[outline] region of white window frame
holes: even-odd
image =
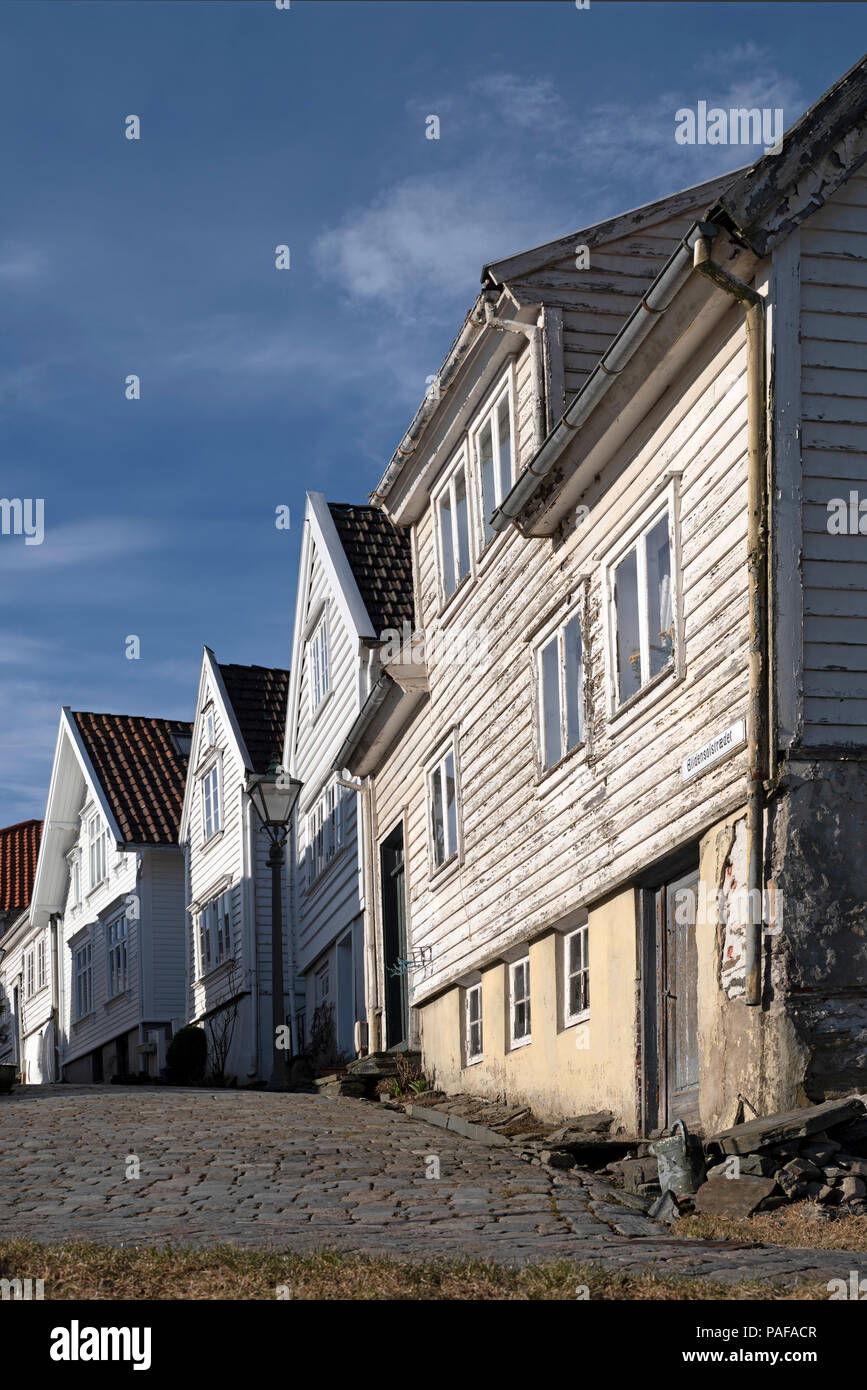
[[[314,883],[326,870],[345,846],[345,810],[347,791],[334,779],[324,788],[307,814],[307,824],[308,886]]]
[[[81,902],[81,852],[77,849],[68,856],[70,876],[70,908],[77,908]]]
[[[475,1065],[483,1060],[484,1054],[483,992],[481,980],[465,986],[464,1015],[464,1039],[466,1066]],[[473,1045],[473,1028],[478,1028],[478,1048]],[[478,1007],[478,1018],[472,1018],[474,1001]]]
[[[101,813],[97,811],[88,816],[87,825],[88,860],[88,883],[90,892],[107,880],[108,873],[107,833]],[[99,876],[95,876],[95,867],[102,870]]]
[[[441,744],[437,753],[428,765],[426,773],[426,795],[430,866],[431,875],[438,874],[451,864],[462,860],[462,823],[461,808],[462,802],[457,731],[453,731],[448,740]],[[455,789],[455,818],[453,843],[446,806],[446,766],[448,758],[452,759]],[[440,861],[437,856],[438,840],[436,831],[434,789],[439,783],[443,830],[443,857]]]
[[[313,715],[320,709],[331,690],[330,679],[330,657],[328,615],[325,610],[314,628],[307,642],[307,649],[309,664],[309,676],[310,708]]]
[[[612,718],[629,709],[659,685],[682,677],[684,664],[681,612],[681,571],[679,541],[679,480],[676,475],[652,499],[603,565],[607,615],[607,652],[609,696],[609,713]],[[666,515],[668,520],[672,615],[672,657],[659,672],[650,677],[649,618],[646,566],[646,548],[641,542]],[[617,569],[633,550],[637,556],[636,567],[639,604],[639,654],[642,684],[623,700],[620,696],[620,681],[615,577]]]
[[[204,904],[196,916],[197,978],[203,978],[218,968],[233,956],[232,929],[232,889],[227,889]]]
[[[221,830],[223,825],[222,814],[222,785],[220,760],[216,759],[200,776],[200,788],[203,844],[209,843]],[[209,796],[206,789],[213,779],[213,792],[210,797],[211,812],[209,817]]]
[[[47,981],[47,966],[46,943],[44,934],[38,938],[35,946],[36,972],[36,988],[37,992],[46,987]]]
[[[553,623],[546,625],[543,636],[537,638],[534,650],[534,666],[537,744],[539,773],[543,776],[553,770],[574,752],[587,745],[586,658],[580,604],[575,604]],[[565,633],[573,621],[577,621],[581,644],[581,678],[578,702],[579,739],[570,746],[568,739],[568,699],[566,686]],[[548,761],[546,742],[544,654],[550,645],[557,641],[558,696],[561,752],[557,758]]]
[[[73,1001],[75,1008],[75,1021],[78,1022],[87,1017],[93,1010],[92,946],[89,939],[75,948],[73,955]]]
[[[204,712],[203,720],[204,724],[204,739],[206,748],[211,748],[215,746],[216,742],[216,737],[215,714],[213,706],[209,706]]]
[[[564,935],[563,940],[564,1024],[568,1027],[587,1020],[590,1016],[590,987],[589,930],[589,923],[584,923],[576,929]],[[573,1012],[570,1007],[572,979],[582,976],[586,979],[588,1003],[585,1008]],[[572,943],[577,940],[581,943],[583,964],[576,970],[571,969]]]
[[[113,999],[126,992],[128,985],[128,922],[125,914],[121,913],[106,924],[106,972],[107,1000]]]
[[[487,522],[488,514],[485,502],[483,477],[479,449],[479,439],[486,425],[490,424],[493,446],[493,464],[495,507],[500,507],[506,494],[502,490],[500,462],[500,441],[497,421],[499,408],[504,398],[508,401],[511,449],[510,472],[510,491],[516,479],[516,432],[515,409],[514,369],[511,363],[504,376],[500,379],[479,413],[474,419],[469,431],[470,445],[478,504],[478,522],[477,551],[480,556],[497,538],[496,532],[491,536],[487,536]]]
[[[448,466],[445,479],[431,497],[438,583],[441,610],[451,603],[461,589],[471,581],[474,567],[472,477],[466,443],[462,443]],[[467,568],[463,575],[459,575],[460,563],[460,540],[456,499],[456,481],[462,472],[466,494],[467,528],[466,542]],[[448,494],[451,510],[451,530],[453,569],[452,575],[453,585],[449,591],[446,584],[446,563],[440,514],[441,503]]]
[[[509,979],[509,998],[510,1044],[512,1049],[527,1045],[532,1041],[531,981],[529,952],[508,963]],[[516,1032],[518,1009],[521,1004],[526,1005],[527,1032],[520,1034]],[[516,992],[516,974],[519,970],[522,975],[521,995]]]
[[[26,999],[30,998],[35,992],[35,961],[34,948],[30,947],[23,955],[24,997]]]

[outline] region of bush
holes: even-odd
[[[203,1079],[207,1062],[207,1041],[204,1030],[194,1024],[182,1027],[172,1038],[166,1051],[166,1062],[172,1079],[178,1084],[195,1084]]]

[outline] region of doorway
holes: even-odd
[[[353,936],[351,932],[337,943],[337,1030],[339,1051],[346,1056],[354,1056],[354,1035],[355,1013],[353,953]]]
[[[700,1127],[696,925],[699,879],[697,867],[644,891],[643,994],[644,998],[643,1097],[644,1133],[656,1128],[668,1128],[678,1118],[693,1132]]]
[[[401,822],[381,845],[380,857],[382,896],[383,946],[385,977],[385,1045],[387,1050],[404,1048],[408,1045],[409,1017],[408,978],[405,967],[396,974],[392,973],[407,956],[406,888],[403,826]]]

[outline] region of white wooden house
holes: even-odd
[[[60,1080],[98,1083],[129,1074],[159,1076],[169,1038],[184,1019],[184,873],[177,839],[191,727],[183,721],[78,712],[62,710],[30,909],[31,931],[47,934],[54,992]],[[58,1079],[43,1066],[41,1080]]]
[[[442,1087],[520,1099],[551,1115],[611,1109],[624,1130],[642,1133],[679,1117],[702,1128],[734,1121],[743,1095],[760,1114],[863,1086],[867,1047],[867,912],[860,880],[867,809],[867,570],[858,518],[867,480],[867,61],[862,61],[786,134],[782,150],[749,168],[484,268],[481,293],[374,496],[411,539],[429,699],[384,677],[373,687],[338,758],[371,797],[367,852],[379,878],[369,934],[380,959],[390,912],[387,840],[399,833],[406,850],[401,885],[411,967],[404,1001],[415,1013],[426,1068]]]
[[[225,1075],[243,1086],[269,1078],[273,1052],[271,993],[271,872],[267,865],[268,845],[245,789],[250,774],[266,772],[281,755],[285,726],[289,671],[279,669],[218,663],[210,649],[204,649],[179,839],[186,859],[188,921],[185,954],[188,1021],[202,1024],[208,1037],[213,1070],[215,1040],[225,1039]],[[292,944],[288,929],[287,885],[284,880],[282,897],[284,926],[283,950],[284,996],[290,1026],[294,1010]]]
[[[413,617],[412,568],[408,538],[397,531],[379,508],[328,503],[320,493],[308,492],[298,586],[286,736],[283,763],[289,773],[303,782],[295,815],[295,833],[289,856],[296,966],[306,1001],[303,1013],[306,1047],[317,1044],[312,1023],[318,1009],[325,1033],[331,1020],[336,1054],[356,1055],[356,1024],[366,1022],[366,969],[363,917],[370,871],[364,860],[359,821],[364,814],[360,793],[333,767],[335,755],[379,675],[379,651],[390,635],[409,627]]]
[[[57,1079],[56,970],[53,963],[57,933],[35,927],[30,918],[30,904],[43,823],[35,818],[0,830],[0,1064],[14,1064],[24,1084],[36,1084]]]

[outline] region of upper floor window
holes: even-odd
[[[221,827],[221,812],[218,763],[215,763],[201,779],[203,830],[203,839],[207,842]]]
[[[101,816],[97,813],[89,818],[88,825],[89,872],[89,887],[92,889],[106,878],[107,870],[107,863],[106,844],[107,834],[103,827]]]
[[[589,926],[585,924],[564,938],[565,962],[564,977],[565,985],[564,1018],[567,1025],[589,1018],[590,1001]]]
[[[70,907],[77,907],[81,901],[81,862],[79,852],[75,851],[69,858],[70,872],[70,884],[69,901]]]
[[[124,914],[107,924],[108,994],[108,998],[113,998],[126,990],[127,986],[127,920]]]
[[[310,639],[308,646],[310,669],[311,706],[314,713],[318,708],[330,690],[330,675],[327,624],[324,617]]]
[[[206,747],[212,747],[215,743],[215,719],[213,707],[205,712],[204,719],[204,739]]]
[[[227,959],[231,953],[231,923],[232,891],[228,890],[207,903],[198,914],[197,922],[198,930],[198,955],[199,977],[203,976]]]
[[[622,704],[668,667],[674,667],[675,640],[671,526],[671,508],[667,506],[644,528],[613,567],[612,595],[616,689],[616,704]]]
[[[473,432],[473,443],[481,489],[482,505],[483,544],[487,544],[496,535],[490,524],[490,517],[511,489],[513,480],[514,439],[511,379],[510,375],[484,411],[481,421]]]
[[[451,741],[428,773],[428,798],[429,822],[433,867],[439,868],[457,856],[459,848],[457,756],[455,740]]]
[[[544,769],[552,767],[570,751],[584,741],[584,671],[581,626],[576,613],[539,645],[537,653],[537,681],[541,758]]]
[[[435,501],[434,510],[439,562],[441,597],[444,601],[450,598],[470,570],[470,522],[466,459],[462,453],[461,460]]]
[[[307,822],[308,834],[308,882],[314,881],[333,859],[344,843],[344,803],[345,789],[333,781],[323,792],[309,813]]]
[[[88,941],[74,952],[74,990],[75,1017],[78,1021],[91,1012],[93,998],[92,981],[91,945]]]
[[[24,954],[24,997],[28,999],[35,991],[35,966],[34,951],[32,948]]]
[[[45,987],[47,980],[47,968],[46,945],[44,936],[41,936],[36,944],[35,951],[36,964],[35,968],[36,978],[36,987],[37,991]]]

